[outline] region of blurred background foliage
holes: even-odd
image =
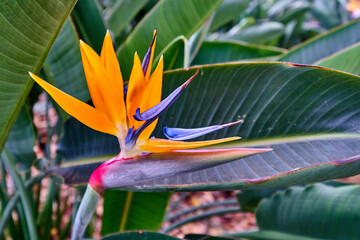
[[[228,105],[251,109],[247,121],[256,123],[213,136],[220,137],[237,134],[250,141],[235,146],[259,146],[286,143],[263,157],[270,160],[250,158],[246,161],[189,174],[175,180],[171,178],[115,190],[107,190],[86,233],[89,238],[96,237],[106,239],[179,239],[166,235],[186,224],[219,215],[250,212],[255,214],[258,228],[251,231],[233,232],[215,237],[205,235],[187,234],[185,239],[357,239],[359,235],[360,198],[358,185],[332,182],[292,186],[359,174],[359,139],[343,135],[360,133],[358,112],[360,60],[360,21],[355,19],[360,16],[360,2],[355,0],[94,0],[29,1],[15,0],[0,2],[0,110],[1,181],[0,186],[0,239],[69,239],[72,223],[84,189],[65,187],[62,182],[88,176],[97,165],[119,152],[117,141],[114,137],[92,131],[64,113],[27,75],[28,70],[39,74],[56,87],[85,102],[90,102],[79,49],[79,39],[85,40],[99,54],[106,29],[110,30],[124,78],[128,80],[135,50],[144,57],[154,29],[159,29],[154,60],[164,56],[165,70],[182,69],[200,65],[219,64],[202,68],[203,75],[185,95],[183,103],[191,108],[190,97],[205,91],[213,93],[216,99],[206,113],[196,108],[192,113],[200,118],[196,121],[188,114],[185,118],[180,105],[175,105],[172,111],[159,120],[159,125],[176,124],[180,127],[196,127],[203,124],[231,121],[218,112]],[[178,193],[169,204],[170,191],[228,190],[243,189],[221,200],[183,209],[184,199],[194,199],[190,193]],[[178,85],[177,79],[183,80],[190,75],[184,70],[165,72],[164,94]],[[351,74],[325,69],[308,70],[300,68],[284,72],[291,65],[281,64],[267,65],[264,61],[276,61],[315,65],[347,72]],[[303,113],[296,113],[300,105],[277,107],[276,97],[303,103]],[[269,122],[279,122],[278,126],[269,129],[260,116],[274,116]],[[293,127],[281,122],[283,116],[296,119]],[[263,162],[249,175],[251,161]],[[257,101],[269,103],[271,111],[253,103]],[[59,173],[60,163],[64,179],[54,175],[44,176],[51,172]],[[224,174],[235,168],[240,169],[232,178]],[[269,76],[277,76],[278,82],[268,85]],[[250,181],[267,177],[267,182],[259,184]],[[225,87],[217,85],[219,80],[232,82]],[[293,87],[280,92],[288,81]],[[314,78],[319,79],[319,86],[310,85]],[[151,231],[118,233],[132,230],[146,230]],[[159,136],[162,129],[156,128],[154,135]],[[240,91],[242,96],[229,98]],[[205,176],[206,180],[197,180],[197,176]],[[202,96],[197,102],[207,102]],[[272,139],[261,142],[263,136]],[[240,62],[253,62],[246,66]],[[249,80],[236,80],[248,76]],[[308,86],[314,87],[310,95]],[[257,86],[252,87],[252,78]],[[305,121],[307,126],[299,127]],[[330,103],[325,105],[311,103]]]

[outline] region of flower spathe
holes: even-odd
[[[30,72],[29,75],[69,114],[87,126],[98,131],[113,135],[118,138],[121,150],[120,154],[110,161],[129,159],[151,153],[169,152],[211,145],[239,139],[239,137],[233,137],[208,141],[188,142],[180,141],[200,136],[240,122],[194,129],[164,128],[165,134],[170,140],[150,138],[159,117],[180,95],[195,77],[199,71],[161,102],[163,70],[163,56],[151,74],[157,32],[154,31],[153,40],[142,62],[137,53],[134,54],[133,65],[125,98],[123,80],[119,64],[114,50],[109,32],[106,34],[100,56],[84,42],[80,40],[80,47],[84,71],[91,98],[94,106],[89,105],[65,93]],[[90,185],[95,185],[98,190],[102,187],[101,183],[102,175],[106,174],[100,166],[93,174],[90,180]]]

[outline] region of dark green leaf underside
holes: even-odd
[[[263,201],[258,208],[256,215],[258,224],[261,231],[274,231],[306,237],[310,237],[318,239],[357,239],[360,234],[359,222],[360,212],[360,208],[359,204],[353,204],[359,201],[360,197],[360,187],[352,185],[335,187],[322,184],[317,184],[313,186],[303,187],[293,187],[289,189],[277,192],[270,198]]]
[[[242,136],[243,140],[223,145],[219,147],[271,147],[275,150],[211,168],[164,179],[160,179],[126,188],[136,191],[170,191],[244,189],[284,186],[314,182],[350,176],[359,173],[359,165],[358,156],[360,152],[359,127],[358,122],[360,115],[358,108],[360,104],[360,82],[358,76],[321,68],[275,63],[243,63],[201,67],[199,74],[173,106],[160,119],[153,135],[162,138],[162,127],[199,127],[235,121],[241,117],[245,122],[198,139],[212,139],[236,135]],[[195,72],[195,68],[188,71],[182,70],[169,72],[164,75],[164,85],[163,96],[167,95]],[[77,176],[76,171],[84,173],[94,168],[85,165],[65,171],[73,176]]]
[[[192,63],[192,65],[199,65],[206,64],[219,63],[252,59],[262,58],[274,56],[279,55],[284,52],[280,49],[257,45],[248,44],[244,42],[230,41],[218,41],[216,42],[204,42],[201,46],[199,51]]]
[[[305,64],[312,64],[317,61],[328,56],[357,42],[360,41],[360,35],[356,33],[360,32],[360,20],[356,20],[346,25],[337,27],[332,30],[321,35],[316,36],[309,40],[296,46],[278,60],[281,61],[292,62],[296,63]]]

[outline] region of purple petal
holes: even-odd
[[[128,84],[125,85],[123,90],[124,94],[127,94],[128,88]]]
[[[155,31],[152,42],[151,43],[146,54],[143,59],[142,64],[143,73],[145,76],[150,62],[150,61],[152,49],[155,42],[156,37],[157,33],[157,31]]]
[[[126,137],[125,142],[126,148],[130,149],[134,147],[138,138],[144,129],[150,125],[150,124],[156,120],[156,118],[155,118],[147,121],[143,124],[137,129],[134,132],[134,128],[132,127],[129,129]]]
[[[207,127],[199,128],[188,129],[180,128],[172,128],[164,127],[163,131],[166,137],[171,140],[186,140],[202,136],[206,134],[214,132],[224,128],[230,126],[243,122],[243,120],[239,120],[239,121],[221,125],[216,125]]]
[[[135,115],[133,116],[135,120],[140,121],[147,121],[153,119],[155,120],[157,118],[172,105],[175,101],[181,94],[191,81],[195,78],[199,71],[199,69],[197,69],[196,73],[189,79],[183,84],[175,90],[166,98],[158,104],[153,107],[142,113],[140,113],[140,108],[137,109]]]
[[[191,172],[215,166],[237,160],[244,157],[273,150],[271,149],[236,148],[232,149],[222,149],[200,150],[181,150],[169,152],[148,154],[134,157],[135,158],[122,159],[114,158],[104,163],[95,170],[92,174],[89,181],[90,185],[97,189],[102,189],[115,188],[134,185],[146,181],[172,176],[178,174]]]

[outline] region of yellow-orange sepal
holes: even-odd
[[[236,140],[240,139],[240,137],[231,137],[227,138],[219,139],[206,141],[188,142],[180,141],[176,141],[161,139],[150,139],[146,141],[140,142],[138,145],[140,149],[144,151],[156,153],[157,152],[167,152],[177,150],[181,150],[195,148],[203,147],[207,146]]]
[[[117,129],[115,125],[106,114],[105,114],[91,106],[67,94],[46,82],[40,78],[33,74],[29,72],[29,74],[49,95],[70,115],[74,117],[81,122],[91,128],[98,131],[114,135],[117,135]]]
[[[95,108],[99,110],[108,116],[114,123],[119,124],[124,123],[125,111],[125,106],[123,97],[123,93],[119,93],[119,84],[122,84],[122,82],[117,84],[116,79],[113,79],[114,75],[110,74],[104,66],[101,61],[99,57],[94,50],[85,43],[80,40],[80,46],[84,70],[89,89]],[[109,64],[105,63],[106,67],[112,70],[115,69],[113,61],[118,61],[115,59],[112,58],[108,59],[111,63]]]

